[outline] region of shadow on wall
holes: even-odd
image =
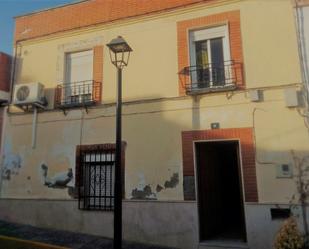
[[[26,84],[31,83],[38,82],[38,80],[29,75],[23,75],[22,72],[24,61],[24,59],[19,55],[23,53],[23,51],[22,50],[17,52],[20,53],[16,56],[15,69],[15,74],[14,72],[15,78],[13,78],[14,82],[12,92],[14,95],[14,87],[18,84]],[[52,82],[56,85],[55,86],[54,88],[45,88],[44,91],[44,95],[46,98],[48,104],[47,108],[50,109],[54,108],[55,100],[55,91],[58,83],[59,84],[62,82]],[[44,85],[44,81],[39,83],[43,83]]]
[[[61,111],[40,113],[40,117],[38,121],[37,145],[35,149],[31,148],[27,139],[22,135],[26,132],[31,132],[32,122],[30,118],[23,120],[18,117],[18,122],[14,121],[14,115],[10,116],[9,132],[6,136],[6,140],[16,141],[20,144],[14,144],[14,150],[5,152],[5,157],[10,154],[11,159],[6,161],[2,169],[2,179],[9,182],[4,189],[13,189],[9,192],[14,194],[14,188],[20,188],[27,185],[31,186],[33,181],[36,181],[39,172],[39,176],[42,180],[42,184],[48,188],[53,189],[67,189],[70,197],[75,199],[77,191],[77,187],[73,185],[76,181],[74,173],[75,172],[73,160],[67,159],[74,156],[71,152],[76,150],[77,143],[73,141],[88,141],[80,144],[96,144],[113,143],[110,139],[106,140],[99,135],[101,127],[106,119],[108,123],[112,119],[114,124],[115,115],[110,112],[106,112],[96,107],[88,107],[89,114],[86,114],[85,109],[67,109],[67,116],[62,115]],[[169,131],[183,130],[175,122],[166,120],[166,113],[162,112],[162,101],[160,97],[156,96],[150,96],[149,100],[141,101],[142,106],[138,104],[131,105],[123,104],[123,130],[126,130],[126,121],[136,124],[136,128],[127,131],[135,137],[144,137],[140,141],[131,143],[129,155],[133,152],[136,156],[139,151],[145,147],[145,140],[150,148],[144,151],[150,154],[149,160],[143,156],[141,161],[137,162],[140,172],[145,175],[146,182],[137,184],[128,190],[128,198],[133,199],[158,199],[158,194],[167,190],[169,191],[178,188],[181,183],[181,166],[179,162],[180,155],[169,163],[170,155],[162,155],[161,151],[168,151],[177,142],[181,143],[181,133],[180,131],[175,142],[175,135],[168,136]],[[53,134],[66,134],[65,140],[72,138],[72,143],[68,145],[69,142],[64,144],[65,148],[57,147],[57,155],[52,154],[53,146],[62,142],[55,137],[49,136],[48,146],[46,146],[46,137],[41,137],[44,131]],[[147,161],[157,162],[165,165],[164,173],[155,176],[147,174]],[[37,168],[27,164],[27,161],[32,161],[31,158],[35,155],[37,159]],[[18,170],[22,170],[24,173],[12,179],[12,175],[18,174]],[[152,149],[152,144],[156,147],[161,147],[159,152]],[[92,125],[100,124],[98,128],[92,129]],[[49,88],[48,91],[51,97],[53,89]],[[126,169],[130,170],[130,165],[126,165]],[[164,138],[163,143],[158,140]],[[35,191],[40,191],[35,188],[31,188]],[[55,120],[51,119],[54,114]],[[64,130],[71,130],[65,133]],[[79,116],[79,112],[84,112]],[[46,115],[50,115],[46,120]],[[154,122],[148,122],[153,119]],[[189,128],[182,128],[185,130]]]
[[[130,199],[149,199],[156,200],[161,193],[175,188],[182,184],[185,195],[190,196],[193,201],[196,195],[195,190],[195,180],[194,176],[184,176],[182,181],[183,166],[178,163],[178,159],[172,159],[177,161],[177,165],[173,165],[168,173],[164,172],[155,173],[160,176],[160,182],[156,182],[152,176],[148,177],[145,173],[148,167],[147,160],[155,161],[161,164],[166,164],[166,168],[171,167],[169,155],[162,155],[163,152],[169,151],[173,153],[173,146],[181,142],[181,131],[185,131],[206,129],[210,129],[210,123],[214,120],[206,120],[207,124],[203,123],[208,109],[201,110],[201,98],[198,96],[188,100],[192,109],[171,104],[169,108],[159,96],[148,96],[148,100],[142,101],[138,101],[135,106],[124,103],[123,108],[123,128],[125,137],[129,133],[134,134],[129,137],[141,137],[143,142],[127,141],[128,145],[129,154],[134,154],[134,158],[140,166],[140,170],[141,174],[145,174],[146,178],[142,176],[138,184],[127,190]],[[68,122],[68,118],[71,112],[77,112],[77,110],[68,110],[69,115],[59,119],[59,114],[56,121],[50,118],[45,122],[40,124],[40,129],[44,129],[44,125],[55,123],[59,124],[63,123],[63,130],[73,124],[82,125],[80,134],[76,134],[76,136],[83,136],[78,140],[83,141],[87,139],[87,144],[99,144],[113,142],[111,141],[105,141],[98,135],[101,128],[89,129],[91,122],[97,124],[103,122],[104,119],[115,118],[114,114],[105,113],[100,115],[95,108],[89,107],[89,114],[84,114],[84,120],[75,120]],[[70,196],[73,198],[77,188],[73,186],[74,178],[74,171],[72,163],[61,166],[62,170],[50,176],[48,171],[52,169],[54,165],[37,163],[38,167],[41,171],[41,175],[45,186],[52,189],[67,189]],[[22,158],[31,156],[30,151],[23,155],[21,147],[26,146],[21,144],[19,150],[16,154],[10,154],[5,151],[5,159],[2,169],[2,180],[10,180],[13,175],[18,175],[19,170],[31,170],[32,167],[24,167]],[[267,165],[274,168],[279,163],[284,163],[281,159],[292,160],[291,151],[264,151],[258,147],[258,154],[263,156],[263,158],[274,158],[273,165]],[[50,152],[50,148],[40,147],[40,139],[45,139],[37,136],[37,148],[40,148],[40,154],[45,155]],[[309,151],[294,151],[298,155],[308,155]],[[57,130],[49,130],[52,134],[61,133],[57,125]],[[148,155],[144,155],[141,161],[139,151],[145,151]],[[31,124],[27,123],[24,127],[21,123],[18,129],[24,129],[27,124],[29,129]],[[62,156],[67,158],[69,151],[64,151]],[[133,128],[127,128],[127,122],[131,122]],[[182,151],[179,151],[177,157],[182,159]],[[29,176],[34,179],[31,174],[38,174],[34,169]],[[72,150],[73,152],[78,144],[72,144]],[[162,112],[164,103],[164,109],[168,108],[167,112]],[[167,121],[167,114],[173,115]],[[130,170],[131,166],[126,164],[126,169]],[[153,149],[153,145],[157,146],[158,151]],[[51,111],[49,114],[45,113],[45,115],[55,115]],[[149,150],[144,150],[145,146],[149,146]],[[44,158],[40,158],[41,162],[45,162]],[[143,103],[143,109],[139,104]],[[25,184],[31,184],[28,180]],[[51,93],[53,89],[48,89]],[[13,131],[11,136],[14,137]],[[87,137],[91,137],[90,141]],[[132,177],[140,177],[136,175]]]
[[[123,113],[123,138],[128,144],[126,153],[135,164],[133,168],[126,163],[125,169],[130,173],[126,177],[132,187],[126,190],[128,198],[132,200],[156,200],[171,195],[173,191],[179,191],[182,180],[181,150],[176,157],[173,150],[176,146],[181,148],[181,131],[188,129],[187,123],[184,124],[173,118],[177,112],[186,110],[173,105],[170,107],[164,107],[165,103],[161,96],[147,96],[146,101],[140,101],[143,106],[136,105],[135,110],[124,102],[132,101],[124,98]],[[127,110],[135,114],[132,119],[132,114],[129,114]],[[146,153],[141,156],[140,153]],[[155,163],[159,166],[156,168]]]

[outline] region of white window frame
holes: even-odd
[[[72,71],[71,65],[69,62],[69,56],[72,55],[82,53],[93,57],[92,58],[91,70],[93,70],[93,66],[94,60],[93,62],[94,57],[94,53],[93,49],[87,49],[85,50],[84,50],[68,52],[65,54],[65,58],[64,83],[67,84],[71,84],[78,83],[78,81],[76,82],[70,82],[72,81],[69,76],[70,73],[71,75],[71,69]],[[78,101],[72,101],[72,105],[74,102],[75,104],[82,103],[83,101],[83,95],[87,95],[88,94],[93,95],[93,87],[91,83],[90,87],[87,92],[83,93],[83,94],[79,92],[79,89],[75,89],[76,86],[72,85],[67,88],[65,88],[63,93],[65,96],[65,102],[71,95],[71,97],[76,96],[76,100]],[[85,79],[84,81],[92,81],[93,79],[93,71],[90,79]],[[79,81],[83,82],[83,80]]]
[[[231,59],[230,50],[229,33],[229,29],[227,24],[219,26],[205,28],[197,30],[193,30],[189,31],[189,45],[190,61],[190,65],[192,66],[196,66],[196,42],[200,41],[204,41],[207,40],[207,48],[209,55],[210,61],[211,59],[211,53],[210,44],[209,40],[217,38],[223,38],[223,52],[224,62],[232,60]],[[225,73],[226,79],[230,79],[231,74],[230,70],[225,70]],[[197,78],[197,73],[195,72],[191,74],[192,80],[194,82],[196,82]],[[210,87],[216,87],[218,86],[213,86],[213,81],[214,80],[210,79]],[[209,68],[210,72],[210,78],[212,77],[211,68],[211,63]],[[226,84],[232,83],[228,81],[230,80],[226,80]]]

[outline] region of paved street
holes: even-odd
[[[0,221],[0,235],[11,237],[15,237],[21,239],[35,241],[55,245],[67,247],[74,249],[112,249],[112,240],[102,237],[83,234],[64,231],[55,230],[51,229],[44,229],[31,226],[12,223],[9,223],[4,221]],[[124,242],[123,248],[126,249],[172,249],[170,248],[162,247],[129,242]],[[1,249],[1,243],[0,246]]]

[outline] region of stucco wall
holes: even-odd
[[[196,247],[198,242],[196,202],[183,202],[183,170],[181,133],[186,131],[211,129],[211,123],[218,122],[221,129],[252,127],[254,136],[258,197],[259,204],[245,203],[248,238],[250,248],[270,248],[275,233],[280,223],[271,221],[269,215],[269,205],[285,204],[290,202],[297,191],[295,178],[277,178],[277,164],[292,164],[294,173],[298,174],[293,153],[301,159],[309,155],[308,130],[305,125],[302,106],[295,108],[286,107],[284,91],[289,88],[301,91],[301,78],[295,27],[292,4],[289,0],[271,1],[249,0],[245,1],[215,1],[204,6],[193,6],[175,11],[145,16],[43,37],[18,43],[16,50],[17,55],[16,84],[40,81],[44,86],[49,103],[47,111],[39,112],[35,148],[31,148],[33,113],[21,113],[11,106],[4,120],[4,136],[2,140],[2,169],[0,181],[0,218],[41,226],[87,232],[111,237],[112,214],[105,212],[82,212],[78,210],[76,201],[72,199],[72,190],[75,184],[76,146],[83,144],[94,144],[115,143],[115,115],[116,71],[109,59],[105,44],[118,35],[122,35],[133,49],[128,68],[124,68],[123,83],[123,139],[127,144],[125,151],[125,199],[134,199],[134,190],[142,192],[149,186],[144,198],[153,200],[148,202],[124,201],[124,233],[126,239],[134,240],[141,234],[139,240],[186,248]],[[241,90],[213,93],[195,96],[179,96],[177,29],[178,22],[235,10],[239,10],[245,87]],[[62,83],[64,72],[64,56],[66,52],[88,49],[96,46],[104,46],[102,103],[89,109],[70,109],[65,115],[62,111],[53,109],[54,89],[58,83]],[[44,178],[54,179],[66,174],[71,168],[75,178],[65,187],[57,188],[44,185]],[[253,88],[262,89],[263,97],[260,102],[251,102],[249,90]],[[71,217],[75,218],[64,223],[61,219]],[[264,232],[265,226],[269,233]]]
[[[115,101],[115,69],[109,60],[107,49],[104,45],[103,90],[102,105],[90,109],[88,114],[83,110],[70,110],[66,116],[60,110],[52,110],[54,89],[63,76],[64,52],[97,45],[103,45],[121,33],[134,49],[130,60],[129,67],[124,69],[123,95],[124,102],[139,100],[125,104],[123,122],[123,140],[127,141],[125,175],[126,198],[131,198],[133,189],[142,190],[148,184],[151,188],[154,197],[160,200],[183,200],[182,158],[181,131],[210,129],[211,122],[219,122],[221,128],[253,127],[255,131],[257,167],[257,175],[259,202],[273,202],[288,203],[296,190],[294,179],[276,179],[276,164],[293,162],[291,150],[301,157],[308,154],[308,133],[298,109],[285,107],[284,96],[284,89],[290,87],[300,90],[301,79],[292,5],[290,1],[234,1],[222,5],[218,3],[149,16],[48,36],[19,43],[17,47],[18,62],[16,70],[16,83],[42,82],[45,86],[50,109],[39,114],[37,134],[37,145],[35,149],[31,149],[32,114],[16,114],[14,108],[10,108],[11,113],[6,118],[5,135],[3,141],[3,152],[1,196],[9,198],[71,198],[67,189],[48,188],[44,184],[42,164],[48,165],[48,178],[67,172],[69,168],[75,169],[75,147],[80,144],[113,143],[115,139],[114,134],[115,120],[114,105],[108,104]],[[234,10],[240,10],[241,32],[244,60],[245,83],[247,88],[263,88],[264,97],[262,102],[251,102],[247,90],[202,95],[197,97],[179,97],[178,84],[177,39],[176,22]],[[178,175],[178,182],[174,187],[156,191],[158,185],[163,186],[174,174]],[[74,186],[74,180],[68,186]]]
[[[193,102],[191,98],[179,99],[137,104],[124,105],[123,128],[123,140],[127,142],[125,157],[126,162],[125,169],[126,198],[132,198],[132,191],[137,188],[142,190],[146,185],[150,186],[157,199],[166,200],[183,200],[182,177],[182,155],[181,132],[188,130],[204,130],[209,129],[212,122],[220,122],[220,128],[243,127],[254,127],[256,139],[256,146],[258,193],[260,202],[275,202],[288,203],[295,190],[295,182],[291,179],[276,179],[276,164],[285,163],[293,163],[291,150],[295,151],[297,155],[302,156],[307,155],[308,139],[304,128],[303,119],[295,109],[289,109],[285,107],[283,89],[264,91],[264,101],[260,103],[253,103],[245,98],[246,93],[242,92],[234,94],[232,98],[228,98],[225,94],[204,96],[199,99],[198,105],[194,104],[197,109],[192,109]],[[2,197],[27,198],[70,198],[66,190],[45,187],[42,177],[41,165],[45,163],[48,167],[48,177],[52,177],[60,172],[67,172],[68,168],[75,170],[75,149],[78,144],[114,143],[114,125],[115,119],[114,106],[97,109],[90,109],[87,115],[84,110],[70,110],[66,116],[61,112],[46,112],[39,114],[37,134],[37,145],[35,149],[31,149],[32,114],[12,115],[6,118],[6,131],[4,141],[4,168],[12,171],[9,179],[2,179]],[[156,192],[157,185],[164,186],[165,182],[170,180],[174,173],[178,175],[179,181],[175,187]]]
[[[130,60],[129,67],[125,70],[123,92],[124,100],[158,97],[167,97],[178,96],[177,37],[176,22],[234,10],[240,10],[242,43],[243,48],[245,81],[248,88],[278,85],[301,82],[293,13],[290,0],[263,2],[256,0],[229,4],[200,7],[154,16],[150,16],[139,19],[98,26],[84,30],[80,30],[31,40],[19,43],[18,52],[20,58],[16,82],[21,83],[40,81],[48,88],[53,89],[63,74],[63,46],[76,46],[79,42],[82,49],[83,44],[95,39],[99,43],[104,45],[120,34],[128,41],[133,50]],[[110,102],[115,100],[115,70],[109,59],[107,47],[105,45],[103,55],[104,55],[103,102]],[[51,96],[50,101],[54,100]]]

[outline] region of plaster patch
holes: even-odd
[[[164,187],[158,183],[157,185],[154,193],[149,183],[147,186],[145,183],[145,178],[143,173],[139,173],[138,177],[139,179],[138,186],[134,189],[132,190],[131,195],[131,199],[148,199],[157,200],[157,194],[161,192],[163,190],[165,190],[169,188],[175,188],[179,183],[179,175],[178,173],[174,173],[170,178],[170,180],[165,181],[164,186]]]
[[[138,188],[132,190],[132,198],[130,199],[149,199],[156,200],[157,198],[155,193],[153,193],[151,188],[150,185],[146,185],[143,189],[143,190],[136,189]]]
[[[160,191],[164,189],[164,187],[162,187],[162,186],[158,184],[156,188],[156,192],[162,192]]]
[[[169,181],[165,181],[164,187],[167,188],[175,188],[179,183],[179,175],[178,173],[174,173],[172,177],[171,177]]]
[[[3,165],[1,173],[2,179],[6,180],[10,180],[12,175],[18,175],[19,173],[19,171],[22,166],[22,159],[20,155],[12,152],[12,146],[11,142],[6,140],[5,144],[4,145],[4,156]]]
[[[143,190],[146,186],[144,174],[143,173],[139,173],[138,176],[138,180],[139,178],[138,183],[137,190],[142,191],[143,191]]]
[[[65,165],[69,164],[68,167],[72,169],[73,176],[75,173],[75,159],[76,161],[75,154],[75,148],[76,147],[71,144],[69,144],[65,141],[71,141],[71,138],[76,136],[77,130],[76,132],[77,127],[68,126],[63,129],[62,136],[63,139],[62,143],[53,144],[50,155],[49,155],[52,159],[57,158],[57,162],[60,163],[64,163]],[[69,183],[71,187],[75,187],[74,180],[74,179]]]
[[[184,176],[183,181],[184,201],[185,200],[194,200],[196,199],[195,188],[195,177],[193,176]]]
[[[64,161],[62,162],[69,161],[70,167],[73,168],[75,164],[75,159],[74,154],[75,156],[75,150],[74,146],[70,146],[66,144],[57,144],[52,147],[51,153],[53,157],[58,159],[58,161]]]
[[[62,44],[58,46],[58,48],[57,55],[58,53],[57,60],[56,68],[57,80],[59,82],[64,82],[64,69],[65,55],[66,53],[77,52],[82,50],[86,50],[91,49],[95,46],[97,45],[101,45],[105,44],[103,42],[104,40],[102,36],[98,36],[93,38],[82,40],[76,40],[73,42]]]
[[[26,28],[19,34],[24,35],[30,32],[32,30],[30,28]]]
[[[68,195],[73,198],[78,198],[78,188],[74,187],[68,186]]]
[[[68,169],[68,171],[62,172],[56,174],[52,177],[48,177],[48,167],[46,164],[42,164],[41,166],[43,179],[44,179],[44,185],[45,185],[51,188],[66,188],[68,187],[68,183],[73,179],[73,173],[71,168]]]

